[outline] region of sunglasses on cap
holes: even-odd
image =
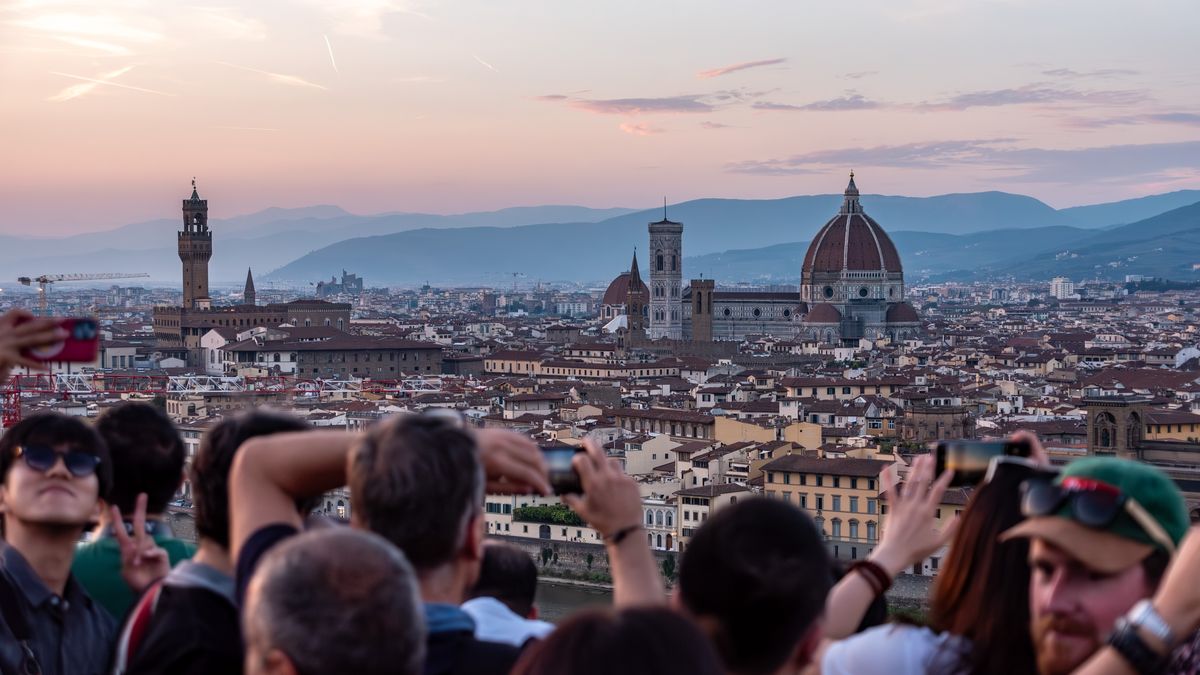
[[[40,473],[45,473],[51,470],[61,457],[68,471],[77,478],[83,478],[94,474],[102,459],[94,454],[74,449],[62,452],[45,445],[24,445],[16,448],[16,456],[22,459],[29,468]]]
[[[1069,506],[1071,518],[1082,525],[1097,529],[1105,529],[1113,523],[1121,513],[1127,513],[1141,529],[1171,555],[1175,553],[1174,543],[1159,523],[1132,497],[1104,482],[1070,475],[1057,485],[1045,479],[1031,479],[1022,484],[1021,511],[1027,517],[1049,516],[1056,513],[1065,505]]]

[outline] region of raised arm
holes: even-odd
[[[14,367],[23,366],[32,369],[45,368],[44,364],[24,356],[21,351],[31,348],[40,347],[53,344],[67,335],[58,325],[57,320],[48,318],[36,318],[26,310],[16,309],[0,315],[0,387],[4,384]]]
[[[564,495],[564,501],[604,537],[613,579],[613,602],[616,607],[663,605],[666,601],[662,579],[653,554],[641,529],[642,516],[641,499],[636,483],[624,473],[616,460],[609,458],[595,441],[588,439],[584,442],[585,452],[575,455],[574,466],[579,474],[584,491],[584,495]]]
[[[947,541],[951,533],[951,525],[940,532],[936,527],[936,511],[953,474],[948,471],[931,484],[934,471],[934,458],[930,455],[924,455],[915,459],[903,491],[893,485],[887,490],[888,520],[881,541],[867,560],[883,569],[889,579],[893,579],[904,570],[933,553]],[[842,639],[853,634],[876,596],[875,590],[863,572],[849,572],[835,585],[827,598],[825,637],[832,640]]]
[[[238,450],[230,475],[230,532],[231,556],[236,559],[247,539],[257,530],[270,524],[286,524],[301,528],[302,517],[295,508],[297,499],[315,496],[346,484],[347,454],[360,435],[341,431],[314,430],[310,431],[282,433],[251,438]]]

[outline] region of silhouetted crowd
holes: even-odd
[[[583,490],[562,500],[602,536],[613,583],[612,607],[577,611],[556,626],[536,619],[537,566],[521,548],[485,539],[484,494],[551,494],[546,463],[532,440],[505,430],[471,428],[447,410],[392,416],[359,433],[313,429],[292,416],[257,409],[226,417],[206,432],[189,464],[179,432],[159,407],[130,402],[107,410],[92,424],[58,413],[31,414],[0,436],[0,624],[0,673],[57,675],[170,673],[482,675],[885,673],[1200,673],[1200,535],[1191,534],[1186,504],[1174,481],[1148,464],[1112,457],[1088,457],[1054,469],[1036,437],[1020,434],[1033,456],[996,458],[956,522],[939,530],[937,511],[951,476],[936,476],[931,456],[917,456],[902,483],[886,484],[884,536],[869,557],[843,568],[830,558],[822,533],[806,511],[781,500],[753,496],[716,511],[698,528],[680,559],[677,582],[669,595],[641,525],[643,510],[638,485],[591,439],[573,459]],[[946,546],[925,622],[887,622],[885,594],[899,574]],[[36,367],[23,350],[60,339],[55,322],[12,311],[0,317],[0,382],[17,366]],[[186,472],[198,542],[177,539],[166,515]],[[321,495],[348,485],[351,503],[349,524],[313,514]]]

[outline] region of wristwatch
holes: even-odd
[[[1154,608],[1152,602],[1144,598],[1132,607],[1125,617],[1128,622],[1135,627],[1140,628],[1156,638],[1169,650],[1175,641],[1175,637],[1170,627]]]
[[[1119,653],[1124,660],[1140,675],[1153,675],[1159,672],[1165,661],[1165,657],[1161,656],[1149,647],[1137,631],[1137,627],[1125,617],[1119,617],[1116,623],[1116,628],[1108,640],[1108,644]]]

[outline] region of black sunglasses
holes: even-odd
[[[45,473],[51,470],[61,457],[68,471],[75,477],[83,478],[94,474],[102,459],[93,454],[78,450],[71,450],[60,452],[49,446],[41,445],[25,445],[17,448],[16,456],[22,458],[29,468],[40,473]]]
[[[1056,513],[1065,505],[1069,506],[1072,519],[1085,526],[1098,529],[1108,528],[1122,513],[1127,513],[1143,531],[1170,553],[1174,553],[1174,544],[1163,528],[1154,519],[1135,499],[1112,486],[1098,481],[1076,477],[1068,477],[1059,485],[1044,479],[1031,479],[1022,484],[1021,511],[1027,517],[1049,516]]]

